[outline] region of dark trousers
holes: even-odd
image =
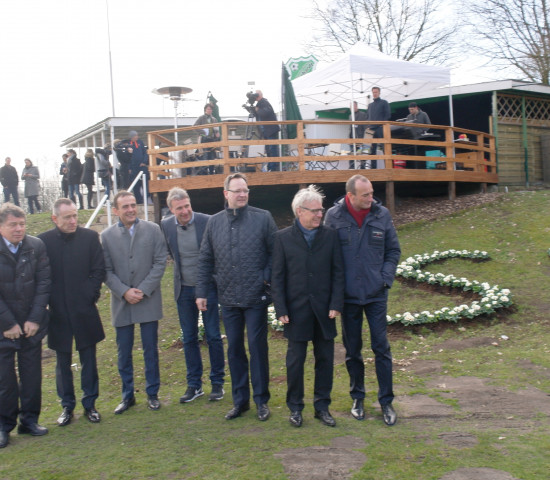
[[[314,368],[315,375],[314,380],[314,409],[320,411],[327,411],[331,401],[330,395],[333,383],[334,345],[334,339],[323,339],[321,327],[316,320],[313,342],[312,340],[315,363]],[[288,408],[292,411],[304,409],[304,365],[306,358],[308,341],[294,341],[289,339],[286,358],[287,378],[287,394],[286,401]]]
[[[279,157],[279,145],[265,145],[265,152],[267,157]],[[267,167],[268,171],[280,171],[280,163],[276,162],[268,162]],[[278,139],[278,131],[272,134],[267,136],[263,135],[265,139]]]
[[[381,125],[376,127],[372,126],[370,128],[374,131],[373,135],[373,138],[383,138],[383,128]],[[374,144],[371,144],[370,154],[376,154],[378,147],[384,144],[378,144],[372,143]]]
[[[10,432],[16,426],[18,414],[21,425],[28,425],[38,422],[41,406],[41,382],[42,378],[41,363],[42,346],[40,341],[38,344],[30,343],[26,338],[19,338],[20,348],[15,350],[15,345],[0,345],[0,430]],[[19,382],[17,377],[15,361],[16,357],[19,376]],[[2,342],[6,342],[5,338]]]
[[[183,344],[187,370],[187,383],[189,387],[200,388],[202,384],[203,367],[198,337],[198,322],[199,312],[195,302],[195,287],[182,285],[177,302],[178,311],[183,340]],[[208,345],[211,368],[210,373],[210,380],[212,384],[224,385],[224,353],[220,330],[220,324],[217,294],[214,286],[209,292],[207,299],[208,308],[202,315],[206,340]]]
[[[258,405],[269,402],[270,396],[268,385],[269,381],[268,347],[267,336],[267,305],[259,305],[245,308],[222,306],[222,315],[228,342],[228,361],[232,383],[232,393],[234,405],[243,405],[249,402],[250,398],[249,377],[249,364],[244,343],[244,334],[246,326],[248,340],[248,345],[250,356],[250,376],[252,381],[253,395],[254,402]]]
[[[99,394],[99,381],[96,357],[96,344],[80,350],[79,355],[81,367],[81,388],[83,392],[82,403],[84,409],[90,409],[94,407]],[[62,407],[67,408],[72,411],[76,405],[76,400],[74,388],[73,373],[71,366],[72,362],[72,352],[63,352],[57,351],[56,378],[57,393],[61,400]]]
[[[32,196],[28,196],[27,198],[28,206],[30,214],[34,214],[34,207],[32,206],[36,206],[37,211],[41,211],[41,207],[40,204],[38,200],[38,195],[34,195]]]
[[[4,202],[9,202],[10,195],[13,199],[13,203],[17,206],[20,206],[19,200],[18,189],[17,185],[13,186],[6,186],[3,188],[4,196]]]
[[[141,338],[145,368],[146,392],[148,396],[153,396],[157,395],[160,387],[160,378],[158,348],[158,321],[152,322],[140,323]],[[134,341],[134,324],[122,327],[116,327],[116,338],[118,350],[118,368],[122,383],[122,400],[128,400],[134,397],[134,382],[132,352]]]
[[[142,190],[143,185],[142,184],[143,175],[138,182],[134,185],[132,192],[134,195],[137,204],[143,204],[144,202]],[[134,169],[130,170],[130,184],[132,183],[141,171],[140,169]]]
[[[120,167],[119,167],[118,171],[120,174],[120,185],[117,185],[118,189],[127,189],[129,186],[131,182],[130,166],[126,163],[120,163]]]
[[[383,300],[362,305],[345,303],[342,315],[342,331],[343,341],[346,351],[346,365],[350,378],[350,394],[353,399],[361,399],[365,397],[364,373],[364,361],[361,353],[362,347],[362,334],[363,312],[367,318],[371,337],[371,348],[375,356],[375,369],[379,387],[378,398],[382,406],[392,403],[394,396],[392,378],[392,359],[390,347],[387,337],[387,301]]]
[[[93,199],[93,194],[94,196],[93,189],[93,184],[86,184],[87,190],[87,207],[88,209],[92,209]]]

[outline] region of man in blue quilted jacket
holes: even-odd
[[[373,198],[373,185],[367,178],[361,175],[354,175],[346,182],[346,196],[340,200],[326,213],[325,224],[337,231],[341,246],[344,263],[345,281],[344,307],[342,313],[342,335],[346,353],[346,365],[350,378],[350,394],[353,401],[351,413],[356,420],[363,420],[365,416],[364,409],[365,388],[364,379],[364,363],[362,355],[362,334],[363,314],[369,325],[371,340],[371,348],[375,355],[375,368],[379,387],[378,398],[382,410],[384,422],[389,426],[394,425],[397,419],[396,413],[392,406],[394,397],[392,379],[392,359],[390,347],[387,337],[387,310],[388,292],[393,282],[401,251],[394,225],[389,211]]]
[[[258,420],[263,421],[269,419],[270,411],[267,404],[270,398],[267,332],[267,308],[271,301],[269,287],[271,275],[274,234],[277,229],[271,213],[248,205],[249,191],[246,177],[238,172],[227,176],[224,183],[224,193],[227,208],[209,218],[201,245],[196,286],[197,307],[202,311],[206,311],[208,288],[212,280],[216,282],[228,344],[228,361],[232,382],[233,407],[224,418],[228,420],[236,419],[250,408],[249,365],[244,342],[244,332],[246,326],[250,356],[250,374],[253,390],[253,399],[256,404]]]

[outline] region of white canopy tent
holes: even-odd
[[[446,68],[410,62],[393,58],[363,43],[358,43],[336,61],[292,81],[299,106],[317,105],[322,109],[349,107],[353,100],[367,103],[371,95],[371,87],[376,86],[381,87],[381,97],[390,102],[395,101],[412,100],[423,94],[445,86],[450,86],[450,70]],[[452,104],[450,100],[450,116],[452,125]]]

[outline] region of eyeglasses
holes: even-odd
[[[228,189],[227,191],[237,194],[248,194],[250,190],[249,189],[245,189],[235,190]]]
[[[304,209],[313,213],[314,215],[323,214],[325,213],[325,208],[315,209],[307,208],[309,207],[300,206],[300,208]]]

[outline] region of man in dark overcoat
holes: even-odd
[[[106,338],[96,304],[100,296],[102,283],[105,278],[105,266],[103,252],[97,232],[78,226],[77,206],[69,199],[61,198],[55,202],[51,216],[56,227],[38,236],[45,243],[51,267],[52,291],[49,302],[50,321],[48,333],[48,347],[55,351],[57,356],[56,375],[57,392],[60,398],[63,410],[57,421],[59,427],[70,424],[76,404],[72,368],[72,350],[74,338],[81,365],[81,387],[83,392],[82,403],[85,415],[90,422],[99,423],[100,415],[94,406],[99,394],[99,381],[96,357],[96,344]]]
[[[276,233],[273,258],[272,289],[273,299],[277,317],[284,325],[284,335],[289,340],[286,360],[287,372],[287,405],[290,410],[290,423],[299,428],[302,424],[302,411],[304,407],[304,365],[309,340],[313,343],[315,362],[314,400],[315,417],[328,426],[335,426],[335,422],[328,409],[330,404],[333,379],[334,339],[337,333],[335,319],[343,309],[344,297],[344,270],[340,244],[336,232],[320,224],[324,211],[322,207],[323,196],[314,185],[299,191],[292,202],[292,208],[296,217],[294,225]]]
[[[6,447],[9,442],[9,432],[15,428],[19,416],[18,433],[39,436],[47,434],[48,429],[37,424],[41,406],[41,369],[42,339],[47,331],[48,319],[47,306],[50,289],[50,268],[45,246],[41,240],[26,234],[26,220],[25,213],[21,208],[10,203],[4,203],[0,209],[0,448]]]

